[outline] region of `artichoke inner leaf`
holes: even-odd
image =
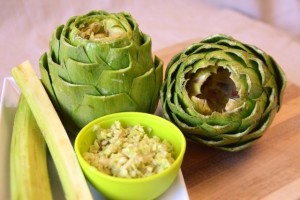
[[[241,43],[235,40],[231,40],[225,39],[226,40],[221,40],[216,43],[217,44],[223,46],[223,48],[224,50],[226,46],[228,50],[229,49],[230,49],[234,51],[242,51],[242,52],[246,51],[246,48],[244,47],[243,46]]]
[[[240,65],[241,65],[246,68],[248,65],[247,66],[248,59],[247,54],[244,52],[236,50],[235,51],[231,50],[232,51],[228,51],[226,52],[227,54],[228,55]]]
[[[217,45],[207,44],[192,44],[194,45],[190,45],[190,46],[185,52],[186,55],[191,55],[189,56],[197,54],[198,55],[203,55],[203,56],[207,54],[208,53],[217,51],[222,49],[221,47]]]

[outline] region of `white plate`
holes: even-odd
[[[11,135],[13,124],[14,117],[20,93],[18,87],[11,76],[4,78],[3,86],[0,103],[0,163],[0,199],[10,199],[9,190],[9,161],[10,143]],[[162,196],[157,199],[161,200],[189,200],[189,198],[184,180],[181,171],[180,172],[176,179],[172,185]],[[49,170],[54,199],[64,199],[63,192],[53,163],[51,159],[49,159]],[[90,185],[90,188],[93,194],[95,200],[98,199],[104,199],[102,195],[99,193]],[[20,166],[20,170],[22,170],[22,166]]]

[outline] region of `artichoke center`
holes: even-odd
[[[204,82],[200,83],[196,83],[196,87],[201,87],[196,90],[199,92],[192,91],[188,91],[189,94],[194,104],[194,108],[199,112],[206,115],[212,114],[212,112],[220,112],[218,113],[226,112],[226,106],[230,99],[235,99],[239,97],[238,91],[234,81],[230,78],[230,74],[229,70],[221,67],[219,67],[216,72],[217,73],[212,73],[206,78]],[[195,84],[193,87],[187,86],[190,88],[195,88]]]
[[[79,29],[78,27],[79,31],[78,34],[81,38],[89,40],[100,40],[103,38],[108,38],[108,37],[112,38],[116,38],[123,34],[124,32],[125,31],[121,28],[117,26],[111,27],[107,27],[105,21],[95,21],[88,24],[80,24]]]

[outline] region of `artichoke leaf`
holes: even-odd
[[[154,91],[155,91],[152,97],[151,104],[151,108],[150,106],[149,112],[154,113],[157,107],[159,102],[156,100],[159,99],[160,91],[161,86],[163,81],[163,62],[159,57],[155,56],[154,58],[155,74],[155,82]]]
[[[248,58],[249,54],[248,56],[247,52],[244,52],[240,50],[234,50],[230,49],[225,51],[227,55],[228,55],[232,58],[230,59],[231,60],[227,59],[232,62],[235,61],[239,65],[244,68],[247,68],[248,66],[249,61]]]
[[[48,73],[49,68],[47,60],[48,60],[48,58],[47,53],[45,53],[40,57],[39,62],[39,68],[41,76],[41,81],[44,87],[47,92],[47,93],[51,99],[52,102],[55,108],[60,109],[59,103],[58,102],[54,91],[52,85],[49,72]]]
[[[183,111],[182,113],[183,109],[177,105],[174,104],[169,101],[169,98],[167,101],[169,108],[172,112],[175,115],[181,119],[184,123],[189,125],[190,126],[195,126],[199,125],[203,123],[203,119],[199,118],[196,117],[188,114],[184,112]]]
[[[106,59],[110,48],[108,44],[101,44],[94,42],[90,42],[85,45],[85,52],[86,52],[88,57],[92,64],[93,63],[97,63],[102,66],[106,68],[111,68],[111,66],[107,63]]]
[[[63,79],[58,76],[54,76],[53,78],[52,76],[52,86],[53,88],[61,109],[63,110],[61,111],[68,113],[72,113],[75,108],[83,101],[85,94],[96,95],[94,96],[100,95],[98,96],[102,95],[99,92],[94,86],[90,85],[82,85],[74,84],[64,81]]]
[[[68,59],[65,64],[68,74],[70,78],[69,82],[74,84],[85,85],[92,85],[96,86],[97,81],[98,83],[99,78],[104,70],[108,70],[110,69],[106,64],[102,65],[102,63],[83,63],[70,59]]]
[[[252,69],[255,70],[255,71],[259,78],[262,85],[266,86],[266,84],[271,78],[272,80],[272,76],[269,72],[267,68],[262,61],[256,58],[250,58],[249,63],[250,66],[251,64]]]
[[[235,152],[243,150],[250,147],[254,142],[254,141],[259,138],[255,138],[255,139],[249,141],[241,142],[232,143],[228,145],[223,146],[219,146],[218,148],[225,151],[231,152]]]
[[[150,70],[143,75],[135,78],[132,82],[132,84],[129,94],[139,107],[139,111],[140,110],[143,112],[148,112],[148,109],[153,106],[151,106],[152,101],[148,101],[153,97],[153,95],[157,96],[155,93],[155,86],[156,82],[155,77],[155,72],[154,68],[151,68]],[[144,91],[142,94],[140,93],[135,92],[138,91]],[[149,87],[149,85],[153,86],[154,87]]]
[[[71,59],[70,58],[79,62],[88,63],[90,63],[90,60],[86,53],[84,46],[74,46],[68,42],[64,35],[62,35],[60,39],[60,44],[59,59],[59,63],[67,62],[65,61],[69,59]],[[62,33],[63,34],[67,31],[63,30]]]
[[[278,98],[278,97],[275,95],[279,93],[277,91],[276,89],[271,87],[267,87],[266,89],[265,87],[265,93],[267,97],[266,98],[266,103],[264,111],[264,115],[263,116],[269,113],[273,110],[276,109],[274,110],[279,110],[280,106]]]
[[[49,75],[50,73],[50,77],[57,76],[58,76],[65,80],[66,81],[70,82],[71,81],[70,78],[68,71],[65,65],[65,63],[60,64],[60,65],[55,62],[54,62],[53,58],[54,54],[52,51],[47,54],[48,70]]]
[[[225,132],[227,133],[231,133],[235,130],[240,126],[240,122],[236,121],[233,121],[233,122],[225,124],[226,125],[218,125],[218,123],[214,124],[209,124],[206,122],[201,125],[201,127],[204,131],[205,132],[209,133],[213,135],[223,135],[221,134]],[[233,137],[231,136],[235,134],[227,134],[228,138],[232,138]]]
[[[87,95],[89,94],[84,95],[84,98],[78,106],[73,110],[71,118],[77,125],[78,127],[82,127],[94,119],[111,113],[112,112],[116,113],[119,112],[124,112],[128,111],[137,110],[139,109],[138,105],[132,100],[130,96],[129,97],[126,93],[122,93],[120,94],[105,96],[101,96]]]
[[[52,55],[51,55],[53,60],[55,61],[53,62],[59,62],[59,58],[60,44],[60,39],[61,33],[64,27],[64,25],[61,25],[58,27],[57,28],[52,35],[52,37],[50,41],[50,48],[52,51]]]
[[[109,51],[106,60],[107,60],[107,64],[113,69],[115,70],[127,68],[129,65],[130,67],[130,52],[135,51],[135,49],[130,51],[131,48],[130,48],[132,44],[131,45],[126,47],[120,48],[109,48]],[[132,59],[135,60],[137,59]]]
[[[104,70],[99,76],[99,78],[96,85],[99,90],[102,94],[109,95],[121,93],[125,92],[129,92],[134,78],[137,77],[141,76],[145,73],[146,73],[153,68],[149,67],[139,67],[139,65],[135,60],[130,58],[130,64],[127,68],[116,70]]]
[[[266,130],[267,130],[274,118],[276,113],[277,113],[277,110],[272,110],[269,114],[262,118],[261,119],[254,129],[253,129],[251,133],[247,134],[242,137],[243,140],[247,140],[255,138],[261,137],[265,131]]]
[[[120,93],[129,92],[132,84],[133,79],[137,76],[136,75],[133,69],[135,68],[128,67],[127,68],[118,70],[103,70],[99,77],[98,82],[97,80],[96,86],[101,93],[101,94],[106,95],[112,95]]]
[[[141,64],[140,65],[145,67],[145,69],[148,69],[153,66],[156,58],[152,59],[151,50],[152,43],[151,40],[150,36],[143,34],[143,37],[140,39],[142,39],[141,44],[138,48],[137,46],[138,51],[137,52],[136,61]],[[131,54],[132,56],[132,53]]]
[[[286,87],[287,81],[285,74],[283,70],[272,57],[269,57],[271,65],[271,67],[272,65],[274,70],[274,74],[273,76],[275,80],[275,84],[277,87],[278,96],[277,94],[278,101],[278,110],[280,109],[282,102],[283,94]]]
[[[191,134],[187,134],[186,137],[191,140],[197,142],[199,142],[208,146],[216,147],[221,146],[223,146],[223,144],[229,144],[233,141],[226,139],[222,138],[221,136],[217,137],[218,136],[214,135],[211,137],[203,137],[202,133],[201,135]]]
[[[201,125],[195,126],[190,126],[190,125],[183,122],[183,120],[181,120],[180,116],[176,115],[173,112],[172,114],[172,119],[177,123],[175,124],[180,124],[180,128],[187,137],[191,136],[191,135],[196,137],[208,140],[218,141],[222,140],[222,137],[219,136],[211,133],[212,132],[207,132]],[[202,134],[199,134],[200,133]]]

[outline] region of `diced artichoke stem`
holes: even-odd
[[[174,158],[170,155],[173,153],[173,149],[170,143],[157,137],[149,137],[144,129],[141,125],[122,127],[120,122],[116,121],[107,131],[114,133],[109,137],[105,138],[97,137],[97,139],[101,144],[101,141],[106,141],[116,137],[117,142],[108,142],[108,145],[103,145],[101,150],[96,152],[91,151],[95,145],[92,145],[88,151],[84,153],[84,159],[99,170],[113,176],[129,178],[139,178],[149,176],[163,170],[174,162]],[[97,134],[101,135],[101,132],[106,131],[104,128],[103,130]],[[154,145],[157,147],[153,150]],[[106,153],[110,151],[110,155]],[[154,170],[155,167],[158,170]]]
[[[196,94],[195,97],[203,100],[205,101],[200,101],[198,102],[203,102],[208,105],[204,106],[203,105],[203,104],[197,106],[196,110],[199,110],[201,113],[206,114],[210,114],[213,112],[226,112],[226,106],[229,100],[230,99],[234,99],[239,98],[239,94],[236,86],[234,82],[230,77],[231,72],[229,72],[229,70],[222,67],[219,67],[216,73],[212,73],[203,83],[200,87],[200,93]],[[209,107],[209,112],[205,111],[201,112],[202,107]],[[187,88],[191,88],[188,84],[196,84],[192,82],[190,83],[190,81],[187,85]],[[190,95],[190,91],[188,91]],[[190,97],[193,96],[191,94]]]

